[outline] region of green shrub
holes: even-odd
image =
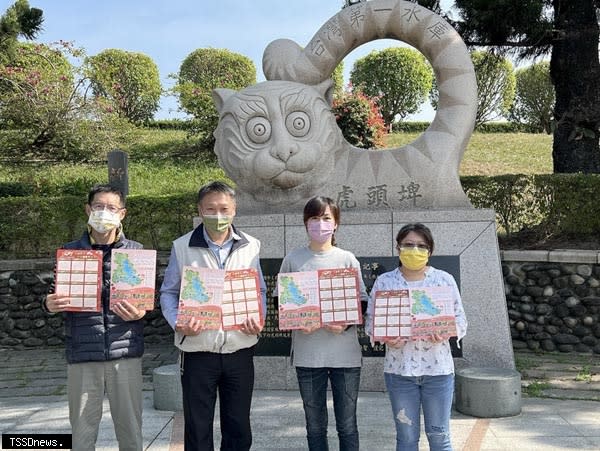
[[[526,124],[521,124],[514,122],[488,122],[480,125],[476,129],[477,132],[486,133],[517,133],[521,132],[528,133],[538,133],[535,128],[530,126]]]
[[[536,183],[541,196],[546,195],[549,200],[549,211],[545,226],[551,231],[555,228],[559,231],[563,231],[574,235],[579,233],[584,234],[600,233],[600,204],[597,199],[600,191],[600,174],[555,174],[536,177]]]
[[[32,197],[20,198],[16,197],[0,199],[1,210],[3,213],[0,217],[0,258],[23,258],[49,256],[53,254],[56,248],[80,235],[84,228],[86,221],[84,210],[84,200],[79,196],[65,196],[57,198],[50,198]]]
[[[392,133],[420,133],[425,131],[429,126],[431,122],[427,121],[396,121],[391,125]]]
[[[33,188],[30,183],[16,182],[0,182],[0,198],[5,197],[18,197],[31,196],[33,193]]]
[[[535,127],[525,124],[521,124],[514,122],[506,122],[488,122],[477,127],[476,131],[482,133],[538,133]],[[431,122],[425,121],[395,121],[392,126],[392,133],[420,133],[425,131],[429,126]]]
[[[472,204],[478,208],[490,208],[495,209],[499,231],[507,235],[525,228],[530,228],[542,222],[543,218],[547,213],[548,208],[541,198],[534,181],[534,176],[518,175],[504,175],[494,177],[474,176],[462,177],[461,182]]]
[[[192,230],[193,226],[193,218],[198,215],[196,204],[197,191],[167,196],[137,196],[129,197],[127,201],[127,215],[124,222],[124,229],[126,234],[134,239],[143,243],[145,247],[161,250],[169,250],[174,239]]]

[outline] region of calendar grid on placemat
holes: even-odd
[[[70,298],[70,306],[67,311],[100,311],[100,291],[102,256],[102,252],[93,250],[73,250],[59,249],[57,252],[57,259],[55,281],[55,291],[56,293]]]
[[[410,303],[408,290],[389,290],[385,291],[378,291],[375,295],[374,302],[374,315],[373,334],[375,338],[385,338],[408,337],[411,335],[412,320],[410,309]]]
[[[227,271],[225,281],[222,304],[223,320],[223,326],[225,330],[238,328],[246,319],[254,317],[259,323],[261,319],[260,304],[261,306],[260,291],[257,282],[257,275],[255,270],[237,270],[233,271]]]
[[[339,323],[350,324],[360,322],[360,299],[358,295],[358,281],[356,269],[351,268],[342,268],[344,269],[326,270],[319,271],[319,293],[322,323]]]

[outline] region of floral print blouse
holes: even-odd
[[[409,341],[400,348],[387,347],[384,362],[384,372],[405,376],[441,375],[454,374],[454,364],[448,339],[438,344],[421,340]],[[387,290],[410,289],[422,287],[451,286],[454,293],[454,309],[456,320],[457,336],[459,340],[465,336],[467,327],[467,321],[458,288],[453,276],[446,272],[429,266],[426,270],[424,279],[420,281],[406,281],[399,268],[380,275],[374,283],[368,305],[368,314],[365,330],[370,334],[372,330],[372,313],[374,306],[374,295],[375,291]]]

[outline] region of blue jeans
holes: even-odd
[[[422,405],[426,433],[431,451],[452,451],[449,426],[454,386],[454,375],[424,376],[414,377],[402,376],[384,372],[385,381],[391,403],[396,429],[396,451],[417,451],[420,435],[420,410]]]
[[[296,367],[296,371],[301,395],[303,402],[306,420],[307,438],[309,450],[314,451],[328,450],[327,433],[328,416],[327,409],[327,386],[329,378],[331,385],[336,423],[339,440],[339,450],[344,451],[359,450],[359,437],[356,417],[357,401],[360,379],[360,367],[344,368],[318,368]]]

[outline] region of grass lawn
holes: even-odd
[[[460,169],[460,175],[485,175],[490,176],[506,174],[539,174],[552,173],[552,136],[544,134],[508,133],[474,133],[464,154]],[[387,147],[398,147],[409,143],[417,137],[416,133],[401,133],[388,136]]]
[[[129,183],[131,195],[141,194],[160,195],[193,191],[209,180],[219,179],[228,180],[220,167],[204,153],[198,151],[183,131],[173,130],[139,129],[132,140],[122,148],[129,155]],[[552,137],[544,134],[533,134],[475,133],[470,141],[461,165],[460,175],[496,175],[514,173],[537,174],[552,172],[552,161],[551,157]],[[0,183],[24,183],[30,186],[34,192],[45,195],[86,193],[90,185],[107,179],[106,160],[83,164],[52,164],[48,163],[16,165],[0,163]],[[388,147],[397,147],[413,141],[419,134],[413,133],[399,133],[388,136]]]

